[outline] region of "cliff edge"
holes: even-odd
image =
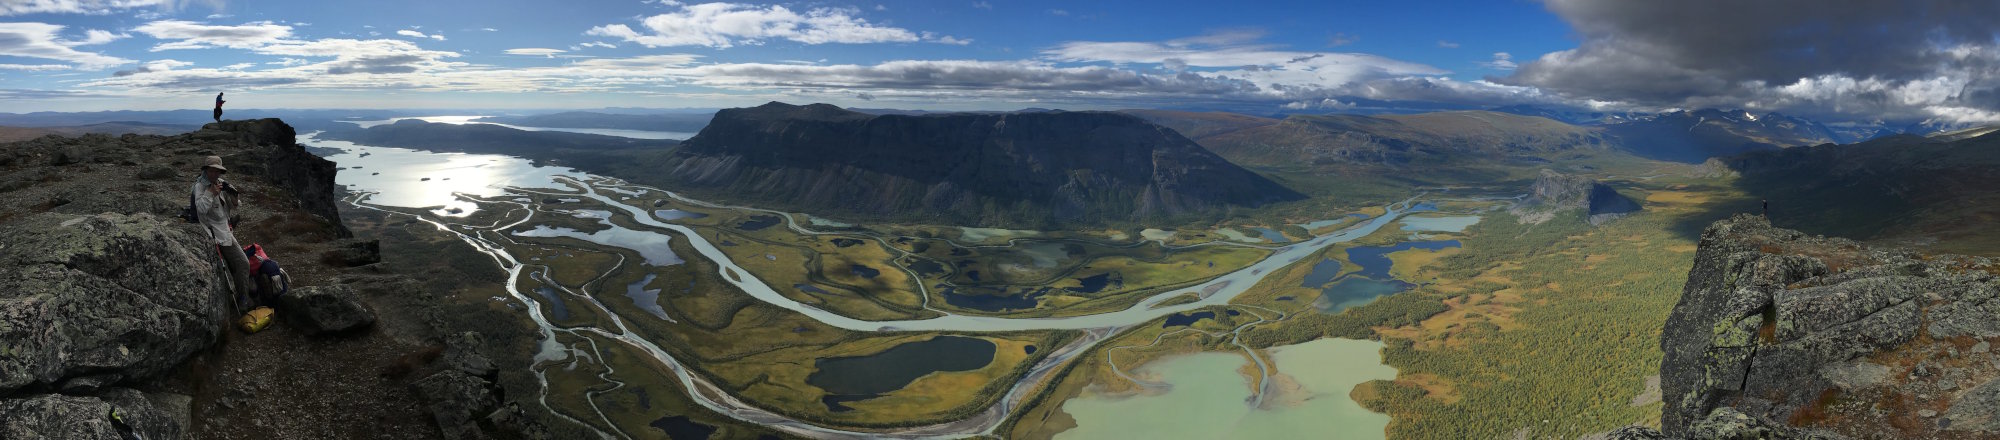
[[[1847,239],[1818,237],[1772,226],[1761,216],[1743,214],[1715,223],[1704,231],[1685,290],[1662,332],[1663,433],[1640,433],[1628,428],[1629,438],[1792,438],[2000,438],[2000,357],[1992,343],[2000,338],[1999,265],[1985,258],[1869,248]]]

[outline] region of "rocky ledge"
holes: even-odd
[[[1663,432],[1631,427],[1615,433],[1622,438],[2000,438],[2000,355],[1992,347],[2000,337],[2000,299],[1996,299],[2000,266],[1984,258],[1870,248],[1846,239],[1817,237],[1771,226],[1763,217],[1745,214],[1712,224],[1704,233],[1683,294],[1662,333]]]

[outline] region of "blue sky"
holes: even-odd
[[[0,0],[0,97],[17,104],[5,111],[202,108],[217,90],[231,93],[232,106],[247,108],[474,108],[729,107],[779,100],[870,107],[935,109],[1096,108],[1224,108],[1250,112],[1340,112],[1533,104],[1611,110],[1729,107],[1840,117],[1995,119],[1992,60],[2000,60],[1992,22],[1945,17],[1924,8],[1960,8],[1960,15],[1984,13],[1978,2],[1862,2],[1850,16],[1746,7],[1719,0],[1675,2],[1673,10],[1578,0],[1206,2],[1182,1],[1048,2],[988,0],[738,3],[619,0],[485,1]],[[1927,68],[1891,70],[1856,64],[1910,62]],[[1853,57],[1848,51],[1909,53],[1909,57]],[[1848,20],[1875,25],[1873,35],[1855,35]]]

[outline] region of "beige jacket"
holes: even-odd
[[[205,174],[197,178],[191,187],[196,213],[201,223],[211,234],[214,244],[221,246],[237,246],[237,242],[228,223],[238,205],[237,196],[224,191],[209,192],[210,183]]]

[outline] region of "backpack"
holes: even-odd
[[[199,218],[196,211],[195,200],[195,196],[191,193],[189,197],[188,205],[179,216],[187,223],[199,223]]]
[[[274,310],[269,307],[258,307],[242,316],[238,321],[240,328],[247,333],[255,333],[260,331],[269,325],[274,314]]]
[[[276,261],[272,260],[265,252],[261,245],[254,243],[244,247],[244,253],[253,276],[259,276],[272,277],[274,292],[270,292],[268,296],[273,299],[289,292],[289,276]]]

